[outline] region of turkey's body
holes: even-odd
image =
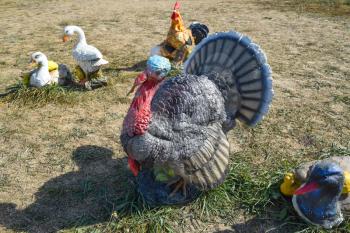
[[[144,88],[150,85],[147,81],[138,89],[124,122],[121,137],[121,142],[130,159],[138,162],[143,167],[151,167],[157,165],[170,168],[187,183],[200,190],[207,190],[215,187],[223,182],[227,174],[229,159],[229,144],[225,134],[235,126],[236,118],[249,125],[254,125],[260,121],[267,112],[273,95],[271,73],[264,54],[257,45],[253,44],[250,39],[235,32],[226,33],[219,33],[208,37],[202,41],[188,59],[184,67],[184,74],[164,81],[153,89]]]
[[[175,174],[180,176],[190,184],[194,184],[199,189],[206,189],[215,187],[223,181],[225,177],[228,160],[229,151],[227,139],[222,129],[222,124],[226,119],[224,100],[220,92],[212,81],[203,76],[183,75],[164,81],[159,88],[152,100],[150,107],[151,117],[147,113],[142,121],[137,119],[139,119],[133,107],[135,103],[145,99],[139,91],[136,95],[126,118],[125,118],[122,136],[122,142],[128,154],[138,161],[146,160],[150,159],[155,165],[166,166],[174,170]],[[148,129],[140,135],[138,127],[132,127],[138,123],[129,124],[138,120],[144,122],[149,122]],[[142,104],[141,110],[148,112],[146,105]],[[129,131],[133,128],[134,134]],[[145,96],[149,92],[145,92]]]

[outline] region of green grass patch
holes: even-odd
[[[303,232],[307,233],[326,232],[348,232],[350,228],[350,221],[347,221],[338,228],[332,231],[324,231],[315,227],[305,224],[296,214],[291,203],[291,199],[281,195],[279,191],[279,185],[281,184],[284,174],[297,166],[299,162],[292,159],[285,161],[277,161],[273,164],[265,165],[254,165],[251,157],[245,153],[239,153],[232,154],[232,159],[229,173],[225,183],[213,190],[203,194],[194,202],[185,206],[181,207],[172,206],[168,207],[150,208],[144,202],[141,196],[137,194],[135,184],[124,181],[123,187],[128,187],[122,196],[114,200],[114,208],[108,222],[98,226],[93,226],[76,229],[76,232],[95,232],[95,230],[106,232],[178,232],[181,230],[186,231],[190,219],[195,219],[204,222],[214,222],[219,218],[227,225],[234,224],[234,221],[237,217],[237,213],[253,217],[258,220],[266,219],[275,223],[271,228],[269,232]],[[320,152],[319,158],[325,158],[336,155],[341,156],[350,156],[350,148],[346,148],[333,146]],[[251,228],[252,232],[255,232],[255,228]]]
[[[46,86],[41,88],[37,88],[27,87],[22,84],[17,84],[12,86],[7,89],[7,94],[3,94],[3,96],[0,96],[0,101],[6,103],[15,104],[21,106],[30,106],[35,107],[44,105],[49,103],[72,104],[78,102],[78,95],[77,91],[73,91],[76,89],[69,89],[61,86],[55,85]]]
[[[0,192],[6,185],[7,187],[10,183],[10,179],[8,175],[4,174],[0,174]]]

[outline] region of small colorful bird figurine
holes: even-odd
[[[108,61],[104,59],[102,53],[98,49],[91,45],[87,44],[85,34],[81,28],[77,26],[65,26],[64,31],[63,42],[69,41],[67,40],[76,33],[78,34],[78,41],[74,47],[72,51],[73,57],[78,65],[77,69],[75,73],[76,73],[81,84],[86,86],[86,88],[91,89],[91,79],[97,79],[101,81],[101,85],[106,85],[107,83],[106,78],[103,78],[100,70],[102,66],[108,64]]]
[[[191,24],[189,28],[185,27],[182,17],[179,11],[180,7],[180,3],[176,2],[174,6],[173,11],[171,17],[171,25],[168,32],[167,37],[164,42],[157,46],[151,49],[151,55],[161,55],[178,64],[180,64],[185,61],[188,56],[192,51],[195,45],[197,44],[208,35],[209,31],[208,27],[206,25],[195,22]]]
[[[280,188],[282,193],[287,196],[293,195],[292,199],[294,208],[300,217],[308,223],[330,229],[341,224],[344,219],[342,212],[350,213],[350,157],[332,157],[332,158],[319,161],[315,161],[304,164],[297,168],[294,173],[288,173],[285,178],[283,183]]]
[[[53,61],[49,61],[46,56],[46,55],[41,52],[34,52],[31,56],[31,66],[35,66],[36,68],[27,73],[22,74],[23,82],[24,86],[41,87],[47,85],[54,84],[65,85],[71,77],[70,71],[66,65],[60,63],[60,65]]]

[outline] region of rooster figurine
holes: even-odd
[[[181,64],[188,56],[191,52],[195,45],[197,44],[208,35],[209,31],[208,27],[206,25],[196,22],[192,23],[189,28],[185,27],[182,17],[179,11],[180,6],[179,2],[176,2],[171,17],[171,25],[169,30],[167,36],[166,40],[159,45],[151,49],[151,55],[160,55],[165,57],[178,64]]]
[[[136,80],[133,89],[138,88],[123,123],[123,127],[120,138],[125,151],[128,156],[128,162],[133,174],[137,176],[138,190],[147,202],[152,206],[168,204],[182,204],[194,199],[200,192],[212,189],[221,184],[227,176],[229,159],[229,143],[226,135],[228,131],[234,128],[236,119],[253,126],[259,122],[267,112],[273,95],[271,70],[261,49],[247,37],[235,32],[226,32],[212,35],[203,40],[195,49],[188,59],[184,66],[184,74],[171,78],[165,78],[170,69],[170,63],[168,59],[157,55],[151,56],[147,62],[147,68]]]
[[[350,212],[350,157],[347,156],[341,157],[336,156],[331,158],[319,161],[314,161],[303,164],[292,173],[288,173],[280,187],[282,193],[287,196],[293,196],[293,206],[299,216],[308,223],[328,229],[338,226],[344,219],[342,211],[348,215]]]

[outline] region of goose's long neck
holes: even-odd
[[[79,37],[78,45],[79,44],[86,44],[86,39],[84,31],[80,28],[79,27],[75,27],[74,31],[77,32],[77,33]]]
[[[48,60],[43,60],[45,61],[41,61],[39,65],[39,69],[42,70],[47,70],[48,72]]]

